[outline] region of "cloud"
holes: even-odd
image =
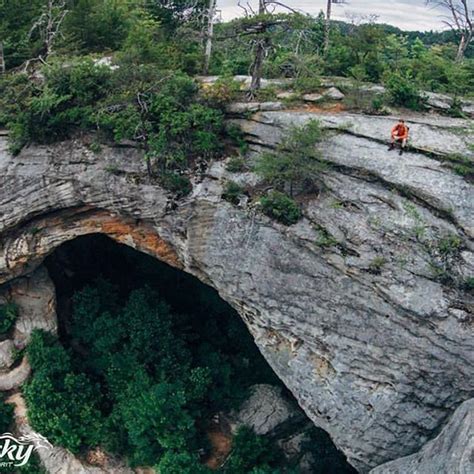
[[[339,5],[334,5],[333,10],[334,19],[346,20],[348,14],[364,15],[373,14],[378,15],[378,21],[391,24],[399,27],[405,30],[438,30],[443,29],[442,17],[443,11],[438,8],[427,7],[424,0],[392,0],[388,2],[383,2],[376,0],[349,0],[348,4],[343,6]],[[326,0],[287,0],[288,5],[294,8],[314,15],[318,14],[320,10],[324,10],[326,5]],[[242,15],[242,9],[238,7],[238,0],[218,0],[218,7],[222,13],[222,19],[227,20]],[[258,0],[249,0],[250,4],[256,6]]]

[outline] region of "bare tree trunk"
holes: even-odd
[[[327,0],[327,10],[326,15],[325,32],[324,49],[324,53],[327,54],[329,50],[330,42],[330,26],[332,10],[332,0]]]
[[[0,41],[0,74],[5,74],[6,68],[5,64],[4,53],[3,43],[4,42]]]
[[[461,38],[458,48],[456,58],[456,62],[461,62],[464,58],[464,54],[467,46],[466,41],[465,35],[462,35]]]
[[[252,99],[256,92],[260,89],[261,85],[262,72],[265,53],[265,46],[267,41],[262,39],[258,41],[256,46],[255,55],[251,70],[252,74],[252,78],[250,88],[250,95]]]
[[[214,26],[214,19],[216,7],[217,0],[209,0],[208,18],[207,37],[205,51],[204,74],[208,74],[210,62],[211,57],[213,40]]]
[[[249,98],[252,99],[261,86],[262,71],[266,47],[268,43],[268,39],[266,38],[264,39],[258,39],[255,49],[255,53],[254,60],[251,67],[251,73],[252,77],[251,82],[249,93]],[[259,7],[258,14],[261,15],[265,14],[266,10],[266,0],[259,0]]]
[[[445,24],[455,32],[459,34],[461,38],[456,56],[456,61],[461,62],[464,58],[466,50],[473,39],[474,33],[474,25],[472,16],[474,12],[470,7],[468,0],[425,0],[427,5],[432,4],[444,8],[450,12],[450,18],[448,17],[442,22]]]

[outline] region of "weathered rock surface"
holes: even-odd
[[[51,280],[45,267],[39,267],[36,271],[29,275],[13,282],[9,289],[10,297],[16,305],[18,309],[18,317],[15,324],[13,338],[16,348],[23,349],[27,344],[31,334],[34,329],[41,329],[45,331],[55,333],[57,329],[56,302],[54,283]]]
[[[243,404],[241,408],[233,416],[233,425],[234,431],[239,427],[243,425],[250,427],[259,435],[266,435],[285,424],[289,424],[302,418],[298,410],[282,396],[280,388],[269,385],[262,384],[253,386],[251,395]]]
[[[9,369],[13,364],[14,360],[14,356],[15,346],[12,340],[8,339],[0,342],[0,372],[6,369]]]
[[[410,151],[401,156],[387,151],[385,140],[395,118],[350,115],[283,112],[259,112],[250,119],[240,119],[255,154],[275,144],[288,124],[302,124],[315,117],[335,133],[321,147],[329,165],[322,174],[326,187],[320,194],[304,199],[304,220],[287,228],[261,215],[251,203],[236,208],[220,198],[227,179],[255,182],[253,175],[229,173],[222,162],[214,163],[203,179],[195,180],[192,194],[176,204],[167,192],[147,182],[140,153],[135,148],[106,148],[96,155],[78,140],[47,147],[30,147],[13,159],[5,150],[5,140],[0,137],[0,283],[30,273],[60,244],[83,234],[102,233],[195,275],[218,290],[221,296],[236,308],[246,322],[261,351],[312,420],[327,431],[361,473],[383,463],[417,451],[434,436],[460,404],[474,395],[472,320],[473,301],[462,285],[474,272],[473,237],[474,186],[444,163],[443,154],[458,153],[473,157],[468,145],[473,139],[469,121],[418,116],[408,117],[412,135]],[[446,254],[445,242],[458,242]]]
[[[322,94],[316,93],[307,93],[302,96],[302,99],[307,102],[319,102],[324,99],[324,96]]]
[[[41,329],[53,333],[57,331],[55,287],[48,274],[47,269],[41,266],[29,275],[14,280],[0,288],[0,302],[5,301],[12,302],[16,305],[18,316],[15,322],[12,339],[8,339],[0,343],[0,391],[7,391],[18,388],[27,380],[31,371],[28,360],[25,355],[20,363],[12,368],[15,362],[15,351],[25,348],[34,329]]]
[[[436,473],[457,474],[469,474],[474,472],[474,398],[463,403],[455,412],[447,424],[436,438],[428,443],[417,453],[382,465],[372,470],[370,474],[432,474]]]
[[[331,87],[326,91],[324,92],[324,96],[332,100],[340,100],[344,99],[345,95],[338,89],[335,87]]]

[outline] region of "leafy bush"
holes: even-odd
[[[425,107],[425,101],[418,88],[415,84],[413,78],[397,72],[388,75],[385,81],[385,85],[387,90],[388,99],[393,105],[406,107],[413,110],[423,110]]]
[[[269,439],[255,434],[249,427],[240,427],[233,440],[232,451],[222,470],[226,474],[247,474],[250,472],[267,473],[269,474],[278,472],[277,466],[281,463],[283,454],[279,449],[275,447]]]
[[[234,78],[225,76],[219,78],[213,85],[204,85],[201,92],[201,96],[204,98],[205,102],[211,106],[218,107],[222,107],[237,98],[241,91],[241,84],[233,79]]]
[[[17,306],[13,303],[6,303],[0,306],[0,334],[8,333],[13,326],[15,322],[18,315],[18,310]]]
[[[111,69],[106,66],[95,65],[92,60],[86,59],[73,60],[67,64],[58,62],[44,68],[45,78],[44,84],[29,89],[29,97],[24,100],[24,106],[21,111],[12,110],[7,120],[11,129],[10,139],[13,151],[18,152],[25,145],[30,142],[49,143],[66,138],[75,130],[89,128],[94,124],[94,107],[99,101],[107,96],[110,87]]]
[[[162,457],[159,463],[156,467],[158,474],[209,474],[213,472],[205,466],[200,463],[198,457],[194,456],[190,453],[177,452],[173,451],[167,451]]]
[[[181,175],[175,172],[165,172],[160,178],[160,182],[164,188],[174,193],[179,197],[185,196],[189,194],[192,190],[192,185],[190,180],[187,176]]]
[[[0,397],[0,434],[8,432],[11,432],[11,426],[13,422],[13,414],[14,410],[12,405],[5,403],[6,397],[3,393]]]
[[[227,335],[220,335],[212,316],[212,305],[203,302],[204,323],[196,325],[203,334],[191,329],[195,315],[188,317],[173,314],[157,293],[147,288],[132,291],[124,303],[118,296],[117,288],[100,279],[94,287],[87,287],[73,297],[72,331],[70,343],[74,350],[65,350],[52,335],[35,331],[28,349],[33,375],[25,388],[25,397],[32,426],[52,441],[76,453],[83,448],[101,445],[110,451],[127,457],[132,466],[158,464],[159,472],[208,472],[207,468],[198,464],[197,450],[207,448],[203,420],[208,420],[214,412],[237,406],[259,369],[247,362],[256,360],[242,343],[246,340],[240,328],[234,334],[232,324]],[[230,356],[228,338],[236,338],[238,357]],[[196,346],[195,341],[201,337],[207,339]]]
[[[32,427],[46,436],[51,442],[65,447],[74,453],[78,453],[82,446],[96,446],[100,441],[102,434],[103,418],[98,407],[101,397],[97,386],[83,374],[78,374],[73,371],[70,357],[61,345],[50,335],[40,331],[34,331],[27,351],[33,372],[33,377],[25,386],[24,393],[28,408],[28,417]]]
[[[263,212],[268,216],[286,225],[291,225],[296,223],[301,217],[301,211],[296,202],[283,193],[277,191],[273,191],[260,199],[260,204],[261,202]]]
[[[290,128],[277,147],[275,152],[262,154],[257,160],[254,167],[255,172],[267,181],[280,189],[288,188],[290,196],[293,196],[294,186],[306,183],[312,185],[318,178],[320,173],[324,168],[321,161],[321,154],[317,147],[322,139],[322,131],[318,121],[312,120],[303,126]]]
[[[173,170],[186,168],[196,157],[210,159],[218,155],[222,148],[222,138],[226,135],[221,110],[211,108],[199,102],[197,84],[189,77],[180,73],[169,73],[151,70],[147,67],[143,67],[143,79],[137,78],[132,85],[125,83],[122,78],[116,78],[119,82],[116,94],[103,104],[97,116],[99,126],[117,140],[127,139],[138,140],[146,151],[148,159],[156,164],[161,174]],[[136,73],[135,69],[128,73],[133,77]],[[122,103],[120,107],[115,106]]]
[[[246,162],[244,158],[240,156],[236,157],[232,157],[228,162],[226,166],[226,170],[234,173],[243,172],[247,169],[246,166]]]
[[[240,198],[243,192],[243,188],[238,184],[232,181],[226,182],[226,186],[222,195],[222,198],[227,201],[235,205],[239,204]]]

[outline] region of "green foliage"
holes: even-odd
[[[316,147],[322,140],[322,130],[318,121],[312,120],[303,126],[290,128],[274,152],[262,154],[257,160],[254,168],[255,172],[268,182],[274,185],[280,189],[288,189],[290,196],[293,196],[295,186],[304,184],[312,186],[317,179],[320,173],[324,168],[321,161],[321,153]]]
[[[381,256],[377,256],[370,262],[369,267],[369,271],[372,273],[376,274],[380,274],[384,265],[386,264],[386,260],[385,258]]]
[[[317,229],[318,231],[318,237],[316,241],[316,244],[321,247],[331,247],[337,245],[337,241],[334,237],[328,230],[321,226]]]
[[[461,246],[462,242],[458,235],[451,234],[441,238],[438,242],[438,250],[441,255],[445,257],[449,257],[457,254]]]
[[[222,470],[226,474],[268,473],[268,474],[279,472],[276,468],[281,462],[283,454],[273,445],[269,439],[255,434],[252,430],[246,427],[241,427],[237,432],[233,440],[232,451]]]
[[[201,94],[206,103],[214,107],[222,107],[232,101],[236,100],[241,91],[241,84],[230,76],[222,76],[213,85],[204,85]]]
[[[156,293],[147,288],[132,291],[125,301],[118,297],[117,288],[102,279],[93,287],[87,287],[74,295],[70,345],[74,350],[66,350],[52,335],[35,331],[27,350],[34,375],[24,390],[31,425],[55,443],[66,447],[75,453],[84,448],[100,445],[111,451],[127,457],[132,466],[158,464],[158,469],[166,472],[174,462],[179,472],[208,472],[198,461],[197,450],[206,447],[202,421],[210,418],[212,413],[235,406],[241,400],[253,378],[246,373],[255,372],[255,368],[240,366],[246,359],[246,349],[238,347],[239,355],[235,360],[225,353],[228,349],[228,338],[246,339],[230,331],[225,337],[219,337],[212,325],[212,306],[202,308],[208,322],[199,327],[206,339],[196,346],[195,342],[200,336],[190,328],[194,315],[188,317],[171,313],[170,308]]]
[[[188,177],[177,173],[168,171],[163,174],[160,178],[160,182],[163,187],[168,190],[174,193],[178,197],[182,197],[188,195],[192,190],[192,185]]]
[[[106,66],[95,65],[91,59],[71,60],[67,65],[59,62],[52,64],[44,69],[45,81],[41,86],[30,86],[28,90],[29,94],[22,102],[22,110],[11,108],[6,120],[11,128],[10,138],[13,151],[18,151],[29,142],[50,143],[67,137],[76,129],[91,127],[94,121],[94,107],[97,102],[106,97],[110,86],[111,70]]]
[[[131,26],[130,18],[132,3],[122,0],[76,0],[65,19],[63,31],[64,39],[63,48],[67,50],[86,52],[112,50],[117,50],[122,46],[124,41]]]
[[[291,225],[296,223],[301,217],[301,211],[297,203],[292,199],[283,193],[276,191],[272,191],[267,196],[263,196],[260,200],[264,214],[286,225]]]
[[[198,457],[194,456],[190,453],[177,452],[173,451],[167,451],[162,457],[159,463],[156,467],[158,474],[210,474],[212,471],[205,466],[199,463]]]
[[[235,205],[238,204],[243,193],[243,187],[233,181],[227,181],[222,197],[225,200]]]
[[[197,83],[184,74],[161,72],[154,67],[140,66],[120,71],[122,76],[117,77],[118,82],[115,94],[100,107],[97,116],[98,126],[118,141],[123,139],[138,140],[146,151],[148,159],[155,163],[161,174],[178,169],[184,170],[193,160],[199,157],[208,160],[218,155],[222,148],[222,139],[225,134],[222,112],[199,102]],[[170,182],[170,187],[178,187],[184,191],[186,187],[182,179],[173,177],[164,177],[164,183]],[[114,106],[121,103],[120,107]]]
[[[438,280],[445,284],[454,284],[456,287],[460,285],[459,277],[456,264],[459,260],[461,251],[463,244],[462,240],[458,235],[449,233],[438,238],[439,239],[428,240],[424,242],[425,247],[430,257],[430,265],[434,275]]]
[[[447,161],[449,166],[454,170],[454,172],[458,174],[467,178],[472,178],[474,175],[474,163],[472,159],[468,157],[461,154],[455,154],[448,154],[442,158]]]
[[[235,157],[232,157],[228,162],[226,166],[226,170],[234,173],[243,172],[247,170],[247,166],[246,161],[243,157],[239,156]]]
[[[5,403],[6,397],[3,393],[0,399],[0,435],[7,432],[11,432],[11,428],[13,421],[13,405]]]
[[[0,100],[6,104],[0,115],[0,120],[9,125],[12,151],[18,152],[25,144],[32,142],[48,143],[69,137],[75,130],[90,130],[97,129],[118,142],[125,139],[137,141],[144,149],[148,161],[159,170],[164,186],[180,195],[184,195],[190,192],[190,181],[175,173],[175,170],[185,170],[196,158],[210,160],[221,153],[226,135],[222,110],[206,105],[199,95],[197,84],[185,74],[162,71],[153,66],[124,64],[116,71],[105,65],[98,65],[87,59],[72,60],[65,64],[59,61],[44,68],[45,82],[35,87],[21,77],[0,82],[0,90],[4,89],[7,93]],[[23,96],[19,92],[24,88]],[[20,100],[15,100],[18,94]]]
[[[462,282],[461,287],[463,290],[470,292],[474,292],[474,277],[468,277]]]
[[[389,102],[394,105],[406,107],[415,110],[423,110],[425,100],[411,77],[397,72],[386,75],[385,85],[387,90]]]
[[[17,306],[13,303],[7,303],[0,305],[0,334],[8,333],[13,326],[15,322],[18,315],[18,310]]]
[[[74,372],[70,357],[61,345],[49,335],[39,331],[34,331],[27,351],[34,376],[25,386],[24,393],[28,408],[28,417],[33,428],[46,436],[51,442],[65,447],[76,454],[80,449],[83,445],[96,446],[101,438],[103,419],[98,407],[100,396],[97,385],[85,376]]]

